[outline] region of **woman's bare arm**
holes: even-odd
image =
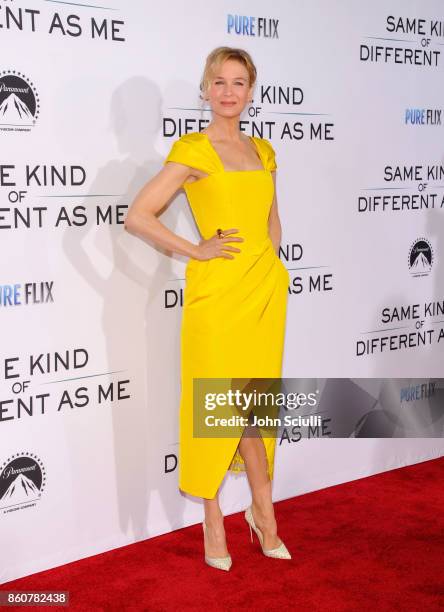
[[[197,245],[179,236],[171,231],[157,219],[157,214],[182,185],[188,176],[193,175],[193,169],[183,164],[172,162],[167,162],[158,174],[153,177],[139,192],[128,210],[124,223],[125,229],[141,239],[154,241],[166,249],[200,260],[206,260],[217,257],[233,259],[233,255],[227,251],[240,252],[240,249],[227,244],[229,242],[243,242],[243,238],[230,235],[237,232],[236,228],[224,229],[225,238],[219,238],[216,234],[207,239],[202,239]]]
[[[269,234],[276,252],[278,254],[282,234],[277,202],[276,189],[276,175],[274,170],[272,174],[274,185],[274,195],[272,204],[269,215],[268,224],[269,230]]]
[[[192,169],[185,165],[174,162],[168,162],[154,177],[147,182],[137,195],[129,208],[123,225],[127,231],[144,240],[151,240],[168,250],[191,257],[197,256],[199,246],[175,234],[159,221],[156,215],[179,189],[187,177],[191,175]]]

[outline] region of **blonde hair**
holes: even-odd
[[[257,71],[253,61],[249,53],[243,49],[224,46],[220,46],[211,51],[207,58],[202,78],[200,84],[201,97],[202,99],[209,87],[212,75],[216,67],[219,66],[228,59],[235,59],[245,66],[247,70],[249,78],[249,87],[254,86],[257,76]]]

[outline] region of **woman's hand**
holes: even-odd
[[[224,238],[219,238],[217,234],[208,239],[202,239],[198,245],[196,255],[192,256],[196,259],[204,261],[217,257],[221,257],[230,259],[234,259],[234,256],[229,254],[227,251],[240,252],[240,249],[229,245],[226,243],[236,241],[241,243],[244,239],[241,237],[226,237],[240,230],[233,228],[227,230],[223,230]]]

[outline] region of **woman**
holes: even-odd
[[[186,268],[181,341],[181,394],[179,450],[179,486],[182,491],[203,498],[205,515],[203,526],[205,561],[213,567],[229,571],[232,561],[227,549],[222,512],[218,500],[218,489],[227,471],[246,471],[252,494],[252,503],[245,513],[245,520],[258,536],[264,555],[279,558],[292,558],[278,536],[272,501],[271,483],[274,464],[275,438],[259,436],[246,435],[246,427],[238,437],[223,438],[193,437],[193,378],[280,377],[281,373],[289,275],[277,254],[282,235],[275,194],[275,155],[271,144],[266,139],[245,136],[239,129],[240,115],[252,98],[257,72],[250,56],[245,50],[219,46],[208,55],[200,88],[202,97],[210,103],[213,119],[204,131],[185,134],[174,142],[161,171],[143,187],[128,211],[124,227],[139,238],[152,240],[165,248],[190,257]],[[187,194],[202,240],[196,245],[170,231],[155,216],[182,185]]]

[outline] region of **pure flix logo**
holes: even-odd
[[[411,125],[419,125],[442,126],[442,109],[434,108],[407,108],[404,112],[404,123]]]
[[[279,20],[271,18],[228,14],[227,17],[227,33],[244,36],[248,36],[262,38],[279,38],[278,30]]]
[[[46,483],[46,476],[45,469],[41,461],[35,454],[23,452],[12,456],[6,460],[0,468],[0,509],[2,509],[4,514],[28,507],[35,506],[40,499]]]
[[[9,284],[0,285],[0,308],[4,307],[54,303],[53,290],[54,281],[42,281],[40,282],[33,282]]]
[[[425,400],[435,396],[437,383],[439,384],[439,381],[429,381],[429,382],[412,385],[407,386],[400,389],[400,404],[407,402],[412,402]]]
[[[16,71],[4,71],[0,73],[0,129],[4,131],[29,131],[36,123],[39,113],[39,98],[32,81],[20,72]]]
[[[433,262],[433,250],[429,241],[426,238],[422,237],[416,240],[412,245],[409,252],[408,264],[410,272],[413,277],[426,276],[430,274]]]

